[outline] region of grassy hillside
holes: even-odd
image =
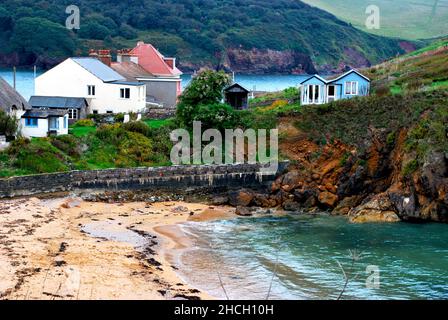
[[[447,35],[448,31],[446,27],[448,19],[448,1],[444,0],[416,0],[412,1],[406,0],[377,0],[373,1],[369,0],[304,0],[302,1],[332,13],[343,20],[351,23],[362,30],[380,35],[398,37],[406,39],[417,39],[432,38]],[[370,5],[377,5],[381,11],[381,29],[377,30],[368,30],[365,26],[366,17],[365,10]]]
[[[227,48],[289,50],[311,57],[315,63],[336,66],[343,60],[354,63],[360,59],[375,63],[395,55],[402,51],[397,40],[383,38],[362,32],[330,14],[295,0],[168,0],[164,1],[148,0],[117,1],[107,0],[48,0],[44,1],[12,0],[5,0],[0,3],[0,38],[5,45],[0,47],[0,53],[6,54],[19,53],[22,64],[33,63],[38,57],[42,62],[75,54],[85,54],[90,47],[108,47],[117,48],[134,45],[138,39],[153,43],[165,54],[178,56],[181,63],[187,64],[203,61],[218,64],[225,55]],[[78,5],[81,13],[81,30],[69,31],[63,27],[68,16],[65,12],[66,6],[73,4]]]
[[[379,91],[386,94],[389,90],[393,93],[403,93],[417,91],[432,91],[438,89],[448,89],[448,38],[434,43],[427,47],[384,63],[378,65],[365,71],[372,80],[373,90]]]

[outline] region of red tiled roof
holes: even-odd
[[[139,42],[135,48],[130,51],[130,54],[137,56],[139,65],[143,67],[147,71],[154,75],[159,76],[178,76],[182,74],[180,70],[175,67],[174,69],[172,68],[165,62],[164,57],[159,51],[150,44],[146,44],[143,42]]]

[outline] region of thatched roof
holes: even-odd
[[[18,110],[29,109],[31,108],[26,100],[13,88],[2,78],[0,76],[0,110],[4,110],[6,113],[10,113],[13,106],[15,106]]]

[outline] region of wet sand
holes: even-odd
[[[207,205],[180,202],[111,204],[86,202],[75,198],[60,198],[48,200],[40,200],[35,198],[0,201],[0,299],[28,299],[61,300],[125,299],[214,299],[211,296],[194,288],[180,278],[176,272],[176,252],[180,249],[193,245],[195,240],[185,235],[177,225],[189,221],[204,221],[234,217],[234,209],[227,207],[211,207]]]

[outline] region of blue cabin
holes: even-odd
[[[314,75],[304,81],[300,84],[301,100],[302,105],[317,104],[323,104],[342,99],[347,99],[359,96],[365,96],[369,95],[370,89],[370,79],[355,70],[351,70],[334,79],[325,79],[318,75]]]

